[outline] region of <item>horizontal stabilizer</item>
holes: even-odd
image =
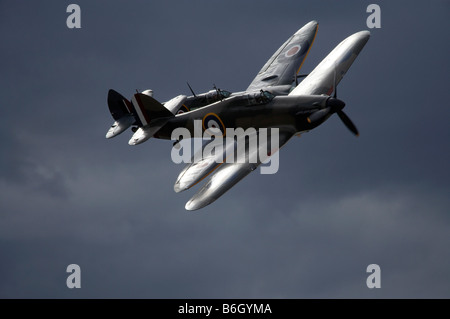
[[[126,130],[137,121],[135,119],[132,114],[127,114],[122,117],[114,122],[108,131],[106,135],[106,138],[111,138],[116,136],[120,134]]]
[[[119,93],[114,90],[110,89],[108,93],[107,101],[110,112],[112,116],[116,121],[123,117],[125,115],[132,113],[131,103],[123,96]]]

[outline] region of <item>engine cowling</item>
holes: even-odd
[[[308,122],[312,124],[325,118],[330,112],[330,107],[329,107],[322,109],[315,112],[310,115],[307,119]]]

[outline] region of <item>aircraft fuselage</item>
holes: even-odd
[[[203,131],[212,127],[217,127],[223,132],[228,128],[241,128],[245,130],[249,128],[255,128],[255,129],[276,127],[281,128],[285,128],[293,133],[311,130],[324,122],[332,113],[328,112],[318,120],[310,123],[307,118],[318,111],[327,109],[330,98],[329,96],[316,95],[304,96],[282,96],[268,97],[263,95],[263,93],[251,93],[232,97],[212,104],[187,113],[179,114],[167,122],[153,137],[163,139],[171,139],[173,130],[180,127],[186,128],[190,133],[192,137],[195,137],[194,120],[202,120]]]

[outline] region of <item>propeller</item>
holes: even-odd
[[[342,109],[345,107],[345,103],[337,99],[337,93],[336,72],[336,65],[334,68],[334,90],[333,97],[331,97],[335,100],[329,100],[329,104],[334,112],[336,112],[339,117],[344,124],[354,135],[359,136],[359,134],[358,130],[354,124],[350,119],[343,111]],[[339,101],[340,103],[336,102]]]

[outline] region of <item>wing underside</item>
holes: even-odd
[[[322,95],[320,94],[330,95],[346,73],[367,42],[370,36],[370,31],[360,31],[346,38],[329,53],[305,79],[288,95]]]
[[[190,164],[182,171],[175,185],[175,190],[181,191],[194,185],[211,175],[204,186],[187,202],[185,208],[188,210],[196,210],[204,207],[212,203],[259,166],[262,162],[267,162],[272,156],[276,152],[293,136],[295,132],[285,131],[277,129],[273,130],[268,130],[267,139],[260,138],[262,134],[258,134],[256,147],[251,146],[250,138],[242,144],[235,140],[227,146],[222,147],[217,155],[203,154],[197,161]],[[224,159],[224,161],[215,164],[212,159]],[[233,150],[232,161],[228,151]],[[245,151],[241,146],[245,144]]]

